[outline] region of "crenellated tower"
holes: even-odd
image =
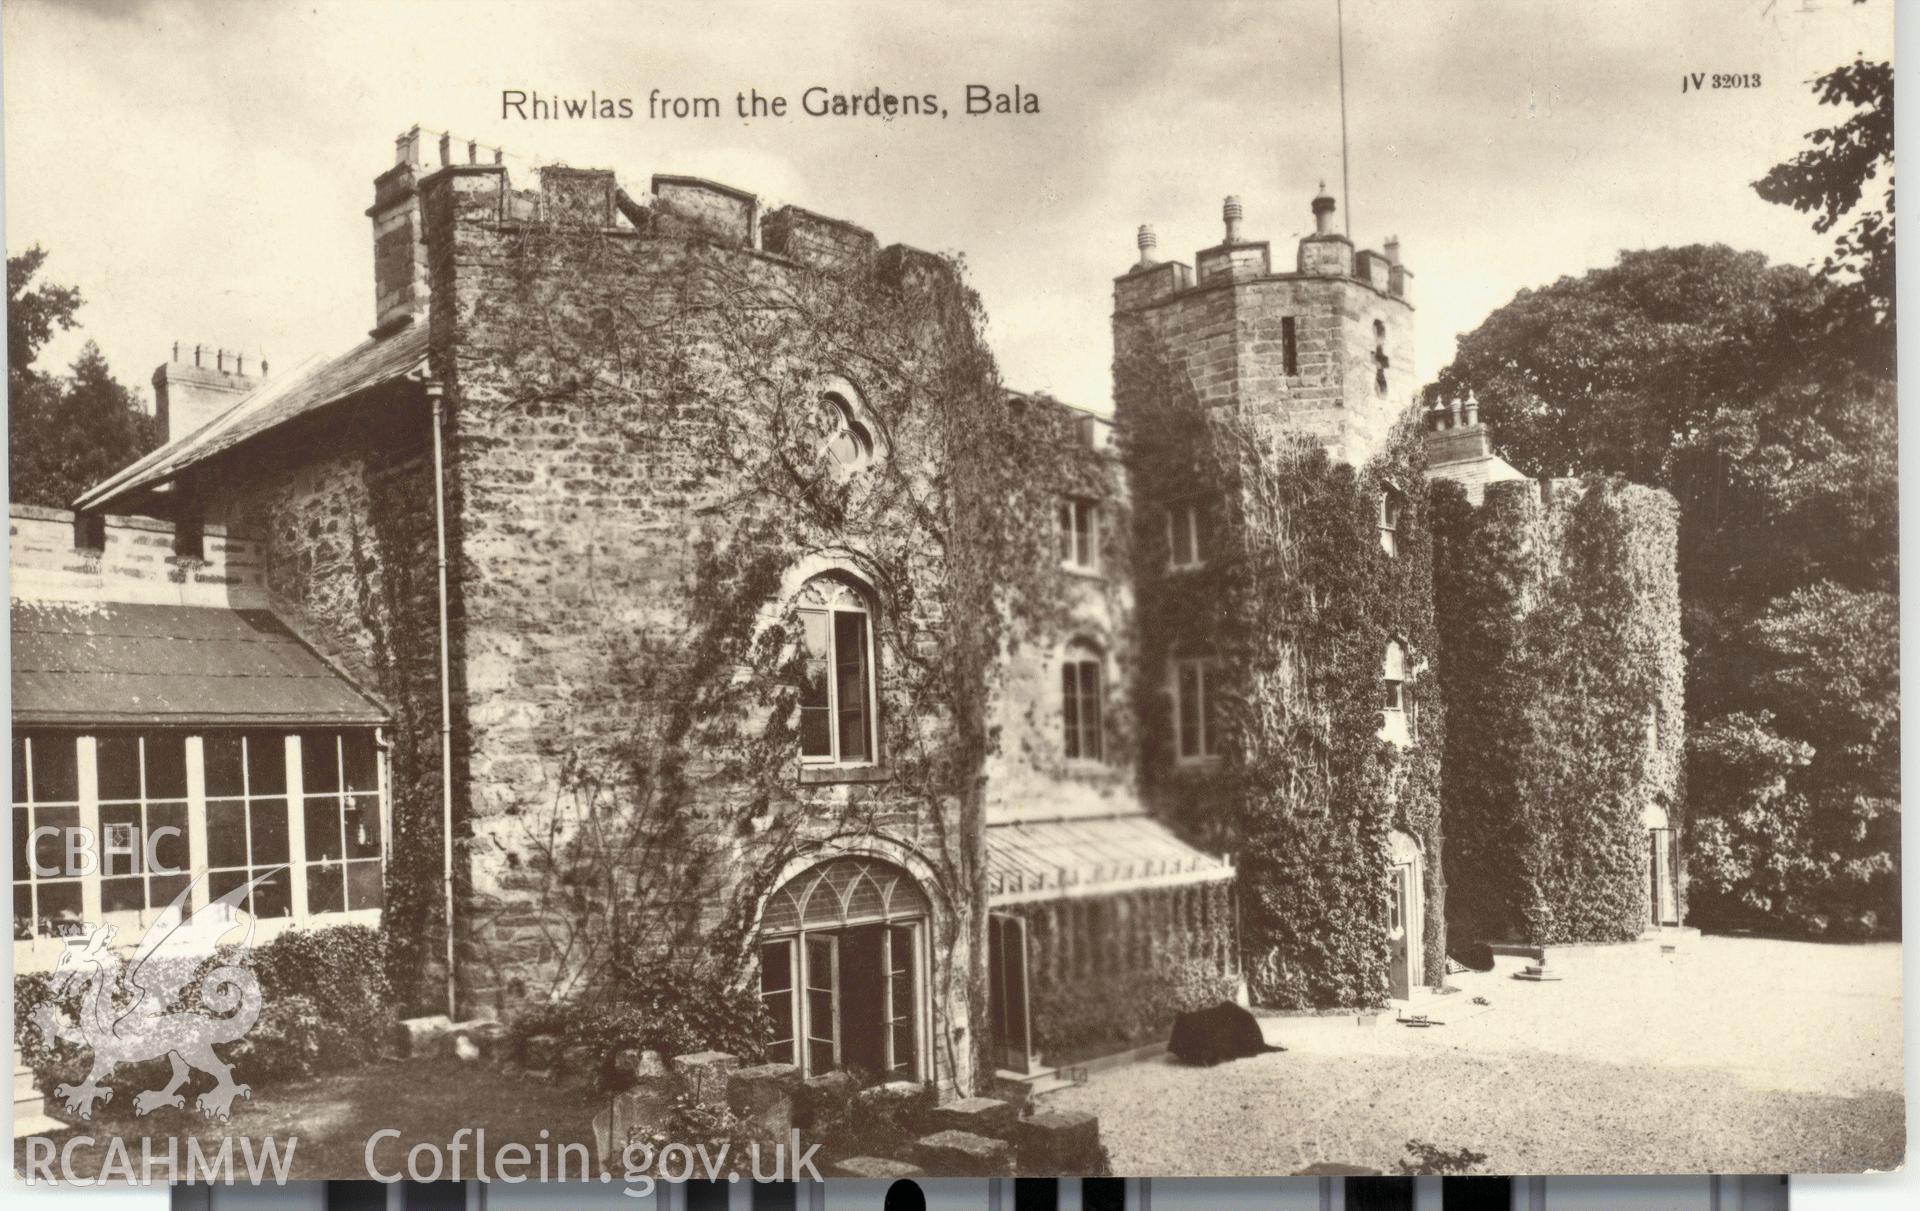
[[[1125,425],[1135,390],[1124,368],[1144,358],[1182,373],[1206,408],[1233,408],[1314,437],[1337,459],[1360,466],[1379,451],[1416,394],[1410,271],[1401,262],[1397,237],[1387,240],[1383,251],[1357,250],[1333,226],[1336,201],[1323,190],[1312,200],[1314,231],[1298,242],[1293,268],[1275,270],[1269,242],[1243,236],[1243,207],[1237,196],[1225,199],[1223,241],[1196,254],[1194,265],[1154,259],[1156,240],[1151,228],[1140,228],[1140,261],[1114,282],[1115,414]]]
[[[1139,229],[1139,262],[1116,279],[1113,314],[1115,415],[1127,449],[1133,504],[1142,791],[1154,810],[1200,843],[1236,854],[1243,969],[1256,1001],[1281,1006],[1371,1004],[1439,982],[1444,963],[1444,884],[1439,863],[1438,772],[1444,724],[1437,686],[1421,433],[1404,423],[1417,407],[1410,273],[1393,238],[1379,251],[1357,249],[1334,225],[1336,202],[1322,188],[1291,264],[1275,265],[1269,242],[1248,236],[1240,198],[1225,199],[1223,239],[1187,263],[1157,260],[1155,233]],[[1351,550],[1288,542],[1289,526],[1298,521],[1350,538]],[[1246,576],[1255,556],[1292,561],[1284,578]],[[1297,444],[1318,445],[1334,465],[1297,457]],[[1283,478],[1297,493],[1265,491]]]

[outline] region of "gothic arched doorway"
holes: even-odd
[[[1404,832],[1395,829],[1389,833],[1389,861],[1386,901],[1389,947],[1389,991],[1392,998],[1405,1000],[1411,996],[1411,990],[1424,982],[1424,951],[1423,855],[1418,842]]]

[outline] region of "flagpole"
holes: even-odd
[[[1342,208],[1344,215],[1346,236],[1351,240],[1352,205],[1348,164],[1348,140],[1344,40],[1344,23],[1343,0],[1336,0],[1337,37],[1339,70],[1339,88],[1342,146]]]

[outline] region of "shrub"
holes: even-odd
[[[1184,960],[1159,969],[1124,971],[1037,986],[1031,992],[1036,1047],[1053,1064],[1071,1063],[1141,1045],[1164,1037],[1176,1015],[1231,999],[1237,990],[1237,978],[1202,960]]]
[[[378,1055],[390,1031],[392,1016],[382,933],[364,926],[337,926],[314,930],[292,930],[255,949],[246,963],[254,972],[262,993],[261,1015],[245,1036],[222,1050],[222,1056],[239,1070],[238,1080],[307,1075],[355,1066]],[[84,1077],[90,1060],[85,1043],[47,1042],[34,1019],[41,1007],[49,1005],[62,1022],[79,1012],[84,987],[77,981],[56,996],[50,972],[18,974],[14,986],[16,1013],[15,1044],[43,1090]],[[227,946],[197,962],[174,1009],[188,1012],[199,1006],[201,980],[215,968],[236,963],[239,948]],[[169,1064],[165,1059],[117,1068],[112,1083],[129,1088],[157,1088],[168,1080]]]
[[[667,1057],[706,1050],[726,1051],[751,1064],[763,1053],[769,1024],[758,996],[726,978],[707,962],[660,960],[616,973],[614,982],[593,998],[531,1006],[511,1019],[508,1031],[510,1053],[524,1061],[528,1039],[544,1035],[557,1036],[563,1049],[584,1045],[594,1053],[592,1067],[598,1083],[611,1088],[621,1083],[615,1060],[623,1049],[652,1049]]]

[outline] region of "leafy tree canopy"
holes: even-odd
[[[1812,88],[1822,104],[1852,109],[1845,121],[1807,133],[1809,146],[1753,183],[1761,198],[1814,215],[1814,230],[1826,234],[1851,215],[1854,221],[1838,235],[1821,271],[1828,279],[1851,286],[1887,369],[1891,370],[1895,307],[1893,72],[1891,63],[1856,59],[1813,80]],[[1885,190],[1881,200],[1861,205],[1869,189],[1884,174]]]
[[[37,355],[54,333],[74,328],[81,297],[76,288],[33,281],[45,259],[45,251],[37,246],[8,259],[8,435],[9,493],[13,502],[63,508],[86,488],[155,447],[157,427],[135,394],[115,379],[98,347],[89,340],[65,378],[49,376],[34,365]]]

